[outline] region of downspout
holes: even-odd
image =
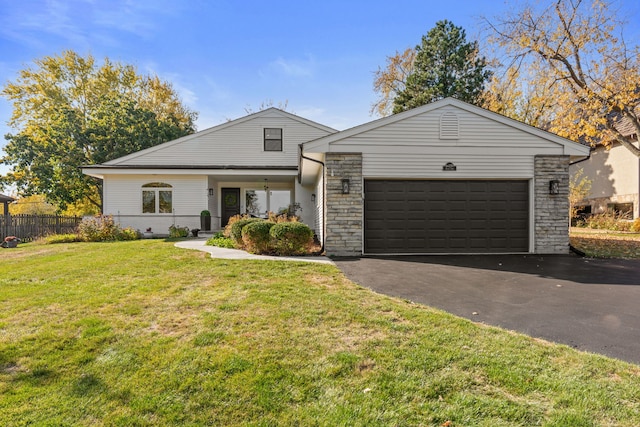
[[[326,201],[326,196],[325,192],[326,184],[324,180],[325,163],[321,161],[308,157],[303,154],[303,144],[299,144],[300,158],[314,162],[321,165],[322,169],[323,184],[322,186],[323,196],[322,200],[323,202],[321,207],[322,229],[323,227],[322,234],[321,249],[321,253],[323,253],[325,249],[326,227],[325,210],[324,205]],[[300,161],[299,173],[298,178],[299,183],[301,183],[302,165],[302,161]]]
[[[585,252],[582,251],[574,247],[573,245],[569,244],[569,247],[570,251],[581,257],[585,257],[586,256]],[[583,159],[574,162],[570,162],[569,166],[571,166],[585,161],[590,159],[591,158],[591,154],[594,150],[595,148],[590,146],[590,150],[588,156]],[[569,228],[571,228],[571,217],[569,220]]]

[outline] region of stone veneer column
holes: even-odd
[[[331,153],[326,153],[325,162],[325,180],[326,192],[325,196],[326,210],[325,222],[326,226],[325,251],[329,256],[358,256],[362,255],[363,217],[363,190],[362,167],[362,153]],[[342,194],[342,181],[345,177],[350,180],[350,194]]]
[[[569,156],[563,155],[551,155],[547,156],[536,156],[534,162],[535,171],[534,180],[535,186],[534,190],[535,232],[535,253],[544,254],[565,254],[569,252]],[[558,180],[560,192],[556,195],[549,195],[549,184],[550,180]]]

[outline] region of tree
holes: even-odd
[[[458,27],[449,21],[440,21],[423,37],[420,45],[416,46],[416,53],[412,71],[407,77],[404,88],[400,90],[394,99],[393,113],[397,113],[447,97],[455,97],[463,101],[478,104],[484,89],[485,82],[491,77],[492,73],[487,67],[487,60],[483,57],[479,57],[478,42],[467,42],[465,29]]]
[[[371,113],[376,113],[382,117],[390,115],[393,109],[394,101],[398,94],[405,89],[407,77],[413,72],[416,50],[412,48],[407,48],[401,53],[396,51],[395,55],[387,56],[387,64],[385,69],[379,68],[374,74],[374,92],[379,93],[379,98],[372,106]]]
[[[542,129],[548,128],[554,111],[554,101],[553,87],[542,84],[531,84],[526,70],[521,70],[514,67],[509,67],[501,74],[496,73],[492,76],[482,97],[481,104],[486,109]],[[523,78],[522,72],[526,73]]]
[[[624,26],[610,3],[604,0],[557,0],[549,7],[542,9],[528,5],[516,13],[505,16],[494,23],[489,23],[495,34],[493,40],[499,43],[511,60],[510,67],[519,70],[527,69],[530,75],[529,86],[537,89],[539,93],[547,94],[547,106],[553,109],[547,114],[549,130],[565,137],[594,145],[600,143],[608,145],[615,141],[623,145],[634,155],[640,157],[640,150],[635,144],[640,133],[640,122],[637,111],[640,94],[640,51],[638,47],[627,44],[623,36]]]
[[[259,107],[255,110],[248,104],[244,109],[247,114],[252,114],[274,107],[284,111],[287,111],[289,107],[288,104],[288,100],[283,101],[279,101],[277,106],[272,99],[267,99],[261,103]],[[295,111],[290,113],[295,114]]]
[[[9,125],[18,131],[6,136],[5,156],[1,162],[12,166],[12,171],[2,178],[2,184],[14,184],[23,195],[42,194],[62,211],[69,204],[88,201],[100,209],[102,205],[101,181],[82,174],[81,166],[100,163],[195,132],[196,114],[183,105],[173,87],[156,76],[139,75],[133,66],[110,62],[107,58],[99,67],[92,56],[82,57],[71,51],[66,51],[59,56],[45,57],[34,61],[36,69],[28,68],[21,71],[17,80],[6,85],[0,94],[13,102],[13,112]]]
[[[48,203],[43,195],[33,195],[31,196],[23,197],[18,199],[9,205],[9,210],[12,215],[24,214],[35,215],[54,215],[56,212],[56,207]]]
[[[584,172],[583,169],[580,169],[570,177],[569,188],[570,219],[576,218],[577,214],[579,203],[589,196],[591,190],[592,182],[587,176],[583,176]]]

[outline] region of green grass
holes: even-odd
[[[0,425],[107,425],[112,426],[179,425],[271,426],[280,425],[361,426],[415,425],[428,426],[555,426],[640,425],[640,367],[463,320],[430,308],[375,294],[348,281],[334,266],[293,262],[213,260],[203,253],[177,249],[172,243],[155,239],[114,243],[28,244],[0,251]]]
[[[585,253],[587,257],[600,258],[615,258],[640,259],[640,233],[624,233],[612,231],[600,230],[594,230],[578,228],[573,228],[571,232],[570,239],[572,245]]]

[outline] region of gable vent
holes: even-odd
[[[457,114],[451,112],[447,112],[442,114],[440,118],[440,139],[459,139],[459,127],[458,118]]]

